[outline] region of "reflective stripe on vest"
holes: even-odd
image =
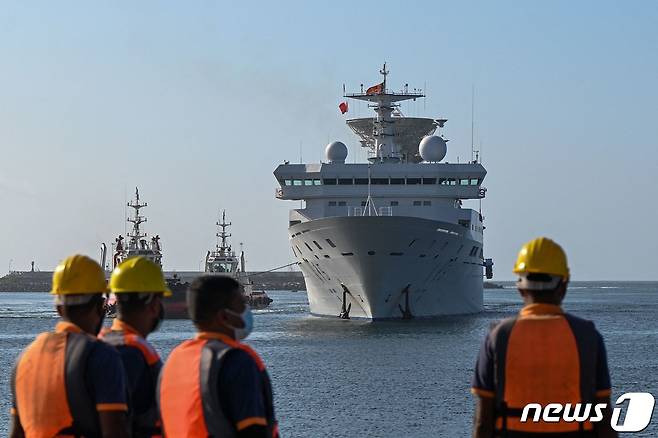
[[[104,329],[99,336],[104,342],[117,348],[124,347],[129,347],[137,349],[141,353],[149,368],[149,377],[152,387],[155,391],[157,387],[159,374],[162,367],[162,363],[158,354],[144,338],[137,334],[124,331],[117,331],[108,329]],[[159,415],[154,395],[153,404],[146,412],[136,415],[130,411],[132,428],[134,437],[144,437],[161,435],[162,431],[160,426]]]
[[[248,353],[255,361],[262,375],[267,393],[265,400],[268,417],[268,428],[272,437],[278,437],[278,429],[274,419],[270,384],[264,364],[258,355],[248,346],[224,337],[213,339],[198,337],[196,339],[185,341],[171,352],[160,376],[158,396],[164,431],[167,436],[174,437],[182,436],[191,437],[209,437],[232,438],[237,436],[235,426],[229,422],[222,410],[217,390],[219,373],[224,356],[232,349],[240,349]]]
[[[15,389],[17,412],[26,437],[54,436],[60,434],[78,434],[92,437],[100,435],[100,431],[97,412],[85,384],[85,371],[89,355],[96,341],[88,335],[63,331],[58,333],[42,333],[26,349],[17,362],[12,385]]]
[[[573,432],[592,429],[591,422],[534,422],[530,420],[524,423],[519,422],[523,407],[530,403],[538,403],[544,406],[550,403],[594,403],[597,349],[598,345],[593,323],[565,314],[529,318],[508,318],[493,328],[490,334],[494,353],[494,370],[496,405],[496,429],[523,432]]]

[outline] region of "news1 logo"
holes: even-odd
[[[636,392],[622,394],[616,401],[612,411],[611,426],[615,431],[626,432],[638,432],[643,430],[651,423],[655,401],[653,395],[649,393]],[[523,408],[520,422],[527,422],[531,411],[534,411],[529,421],[536,422],[541,420],[545,422],[582,422],[586,421],[599,422],[604,419],[603,410],[607,407],[606,403],[593,404],[589,403],[566,404],[552,403],[543,406],[537,403],[530,403]],[[619,406],[627,402],[625,417],[620,421],[622,410]]]

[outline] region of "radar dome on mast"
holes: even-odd
[[[325,149],[325,155],[327,160],[331,163],[345,163],[348,154],[348,150],[346,145],[339,141],[335,141],[328,144]]]
[[[442,137],[436,136],[424,136],[420,142],[419,147],[419,152],[422,159],[427,162],[439,162],[444,158],[447,152],[447,142]]]

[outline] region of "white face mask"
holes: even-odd
[[[240,328],[233,327],[235,339],[239,340],[243,340],[247,338],[253,329],[253,314],[249,306],[247,305],[242,313],[237,313],[231,310],[226,309],[226,311],[238,317],[243,321],[244,327]]]

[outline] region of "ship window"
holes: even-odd
[[[456,180],[452,178],[440,178],[439,180],[439,184],[442,185],[456,185]]]
[[[289,226],[291,227],[300,223],[302,222],[299,220],[292,220],[294,221],[289,221]]]
[[[328,206],[336,206],[336,201],[329,201],[328,204]]]
[[[390,184],[393,185],[400,185],[404,184],[404,178],[391,178],[390,180]]]
[[[413,206],[420,206],[422,205],[421,201],[413,201]]]
[[[338,206],[346,206],[346,201],[339,201],[338,204]]]
[[[380,185],[388,185],[389,183],[389,179],[387,178],[371,178],[371,184]]]
[[[339,178],[338,180],[338,184],[341,185],[352,185],[353,183],[353,179],[351,178]]]
[[[477,178],[471,178],[470,181],[470,185],[478,185],[479,183],[479,179]]]
[[[336,246],[330,239],[325,239],[326,242],[333,248],[337,247]]]
[[[313,179],[313,185],[317,186],[322,185],[322,181],[319,179]]]
[[[322,250],[322,248],[318,243],[317,241],[313,241],[314,245],[319,249]]]
[[[467,178],[464,178],[460,179],[460,185],[469,185],[469,179]]]
[[[426,254],[421,254],[420,253],[419,258],[425,258],[426,256]]]
[[[353,252],[345,252],[340,254],[343,256],[352,256],[354,255]]]
[[[313,256],[317,259],[318,259],[320,258],[316,255]]]
[[[425,185],[430,184],[428,185],[432,185],[436,184],[437,180],[436,178],[424,178],[423,177],[422,182]]]
[[[368,183],[368,178],[355,178],[354,180],[354,184],[359,185],[367,185]]]
[[[293,180],[293,185],[295,186],[299,186],[303,185],[303,180],[300,180],[297,179]]]
[[[375,255],[375,251],[371,251],[373,250],[369,251],[368,250],[368,255]]]
[[[325,178],[324,180],[323,178],[323,184],[326,185],[336,185],[336,180],[335,178],[331,178],[329,179]]]
[[[328,255],[324,255],[324,258],[329,259],[330,259],[330,256]]]
[[[397,201],[391,201],[390,204],[390,206],[398,206],[399,204],[399,202]]]
[[[288,179],[284,180],[284,185],[287,186],[291,186],[292,184],[292,180]]]
[[[409,186],[410,185],[420,184],[421,180],[420,178],[407,178],[406,182]]]
[[[312,186],[313,184],[313,180],[311,179],[308,179],[304,180],[304,185],[307,186]]]
[[[304,243],[309,250],[310,251],[312,252],[313,251],[311,247],[305,242]]]
[[[391,252],[390,255],[393,256],[401,256],[404,254],[401,252]]]
[[[423,201],[423,206],[431,206],[431,201]]]

